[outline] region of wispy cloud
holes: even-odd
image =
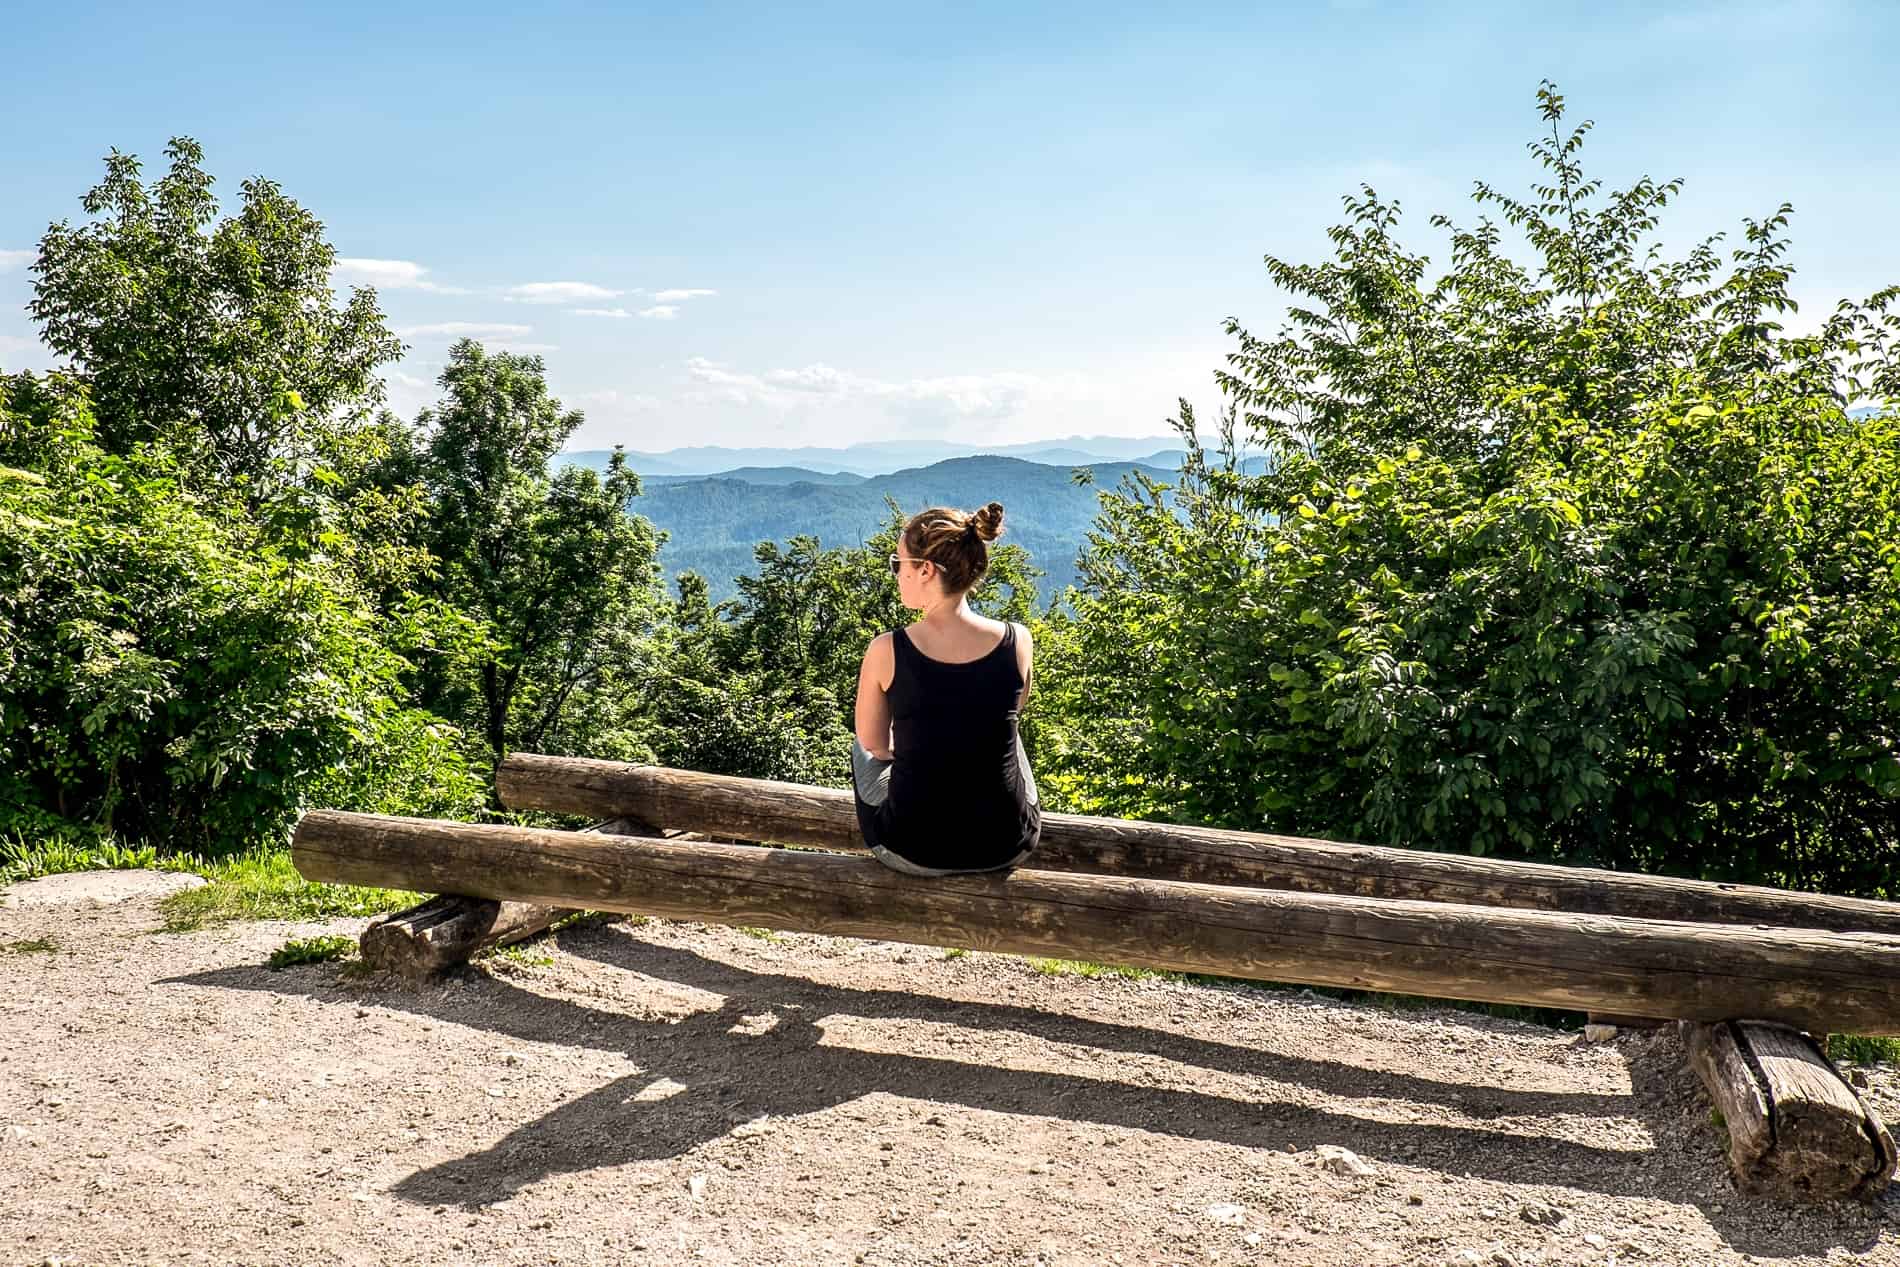
[[[6,273],[29,264],[36,258],[36,251],[29,249],[0,249],[0,273]]]
[[[480,340],[501,340],[517,338],[532,333],[533,327],[529,325],[451,321],[398,328],[395,333],[401,338],[472,338]]]
[[[339,256],[332,274],[339,283],[367,285],[386,290],[415,290],[441,294],[462,295],[472,293],[465,288],[441,285],[427,279],[428,268],[412,261]]]
[[[535,342],[520,342],[505,339],[488,341],[486,345],[489,350],[501,351],[525,355],[536,355],[558,351],[558,345]]]
[[[49,369],[63,363],[58,355],[34,337],[0,334],[0,370],[11,372]]]
[[[952,375],[889,381],[818,363],[800,368],[771,370],[761,373],[740,372],[706,358],[690,358],[686,368],[690,377],[717,390],[717,396],[733,403],[788,407],[816,399],[868,402],[907,412],[919,411],[965,419],[1002,418],[1018,412],[1045,383],[1038,376],[1019,373]]]
[[[511,301],[539,304],[579,303],[617,298],[626,292],[583,282],[562,281],[558,282],[532,282],[511,287],[504,293]]]
[[[581,281],[540,281],[480,290],[440,284],[430,279],[428,268],[416,261],[342,256],[332,271],[336,284],[370,285],[381,290],[406,290],[448,295],[489,294],[513,303],[544,305],[573,304],[567,311],[572,315],[624,320],[635,316],[665,320],[677,317],[680,303],[716,296],[719,292],[712,288],[622,289]],[[630,295],[651,296],[651,305],[637,312],[604,302]],[[33,251],[0,251],[0,272],[33,258]]]
[[[650,394],[609,389],[603,389],[578,394],[569,398],[570,403],[587,408],[597,408],[613,414],[635,414],[651,412],[660,408],[663,402],[657,397]]]

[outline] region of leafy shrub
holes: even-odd
[[[1517,228],[1538,254],[1528,269],[1507,257],[1495,222],[1451,231],[1451,266],[1429,283],[1430,262],[1397,244],[1398,208],[1366,190],[1332,234],[1336,258],[1310,267],[1269,259],[1273,280],[1299,298],[1278,338],[1258,339],[1235,324],[1218,448],[1204,449],[1185,401],[1180,424],[1192,453],[1176,487],[1136,479],[1106,497],[1073,621],[1053,620],[1043,648],[1059,724],[1041,752],[1053,796],[1079,809],[1894,896],[1900,836],[1900,417],[1849,402],[1900,397],[1893,289],[1838,309],[1813,336],[1787,337],[1786,209],[1749,226],[1728,272],[1712,241],[1664,263],[1648,236],[1678,186],[1646,180],[1606,197],[1578,164],[1584,129],[1562,134],[1563,99],[1544,89],[1546,183],[1526,202],[1478,185],[1477,199]]]
[[[41,832],[52,822],[74,823],[135,842],[213,854],[284,834],[310,784],[358,756],[392,744],[415,720],[391,709],[401,662],[380,640],[377,620],[339,569],[303,538],[275,539],[180,483],[166,455],[154,450],[112,455],[92,444],[90,414],[78,389],[31,386],[33,416],[14,411],[5,429],[19,448],[40,450],[38,471],[0,467],[0,831]],[[30,385],[0,380],[0,391]]]

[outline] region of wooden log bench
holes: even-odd
[[[1681,1022],[1692,1063],[1729,1128],[1729,1163],[1742,1187],[1796,1199],[1868,1197],[1886,1188],[1896,1168],[1892,1136],[1804,1031],[1900,1034],[1900,905],[1769,889],[1184,826],[1049,814],[1031,871],[920,882],[840,853],[863,851],[848,792],[644,766],[516,754],[497,773],[506,805],[619,819],[622,837],[315,812],[300,823],[292,853],[306,878],[454,893],[375,925],[364,935],[365,958],[416,980],[436,975],[483,948],[528,936],[577,906],[674,918],[1010,951],[1233,976],[1582,1010],[1615,1025]],[[706,837],[816,846],[828,854],[700,844]]]
[[[579,910],[555,905],[493,900],[446,892],[403,911],[378,917],[368,925],[358,940],[361,957],[368,968],[418,984],[437,979],[485,951],[526,941],[542,933]],[[622,816],[605,821],[588,830],[613,834],[677,835],[685,833],[664,833],[636,820]]]
[[[292,844],[296,868],[312,881],[396,887],[561,907],[585,907],[699,921],[1093,960],[1141,967],[1472,1000],[1710,1021],[1749,1016],[1818,1031],[1900,1034],[1900,939],[1811,929],[1773,929],[1405,901],[1039,871],[918,881],[871,860],[835,854],[318,811],[301,819]]]
[[[1044,813],[1040,844],[1029,865],[1036,870],[1152,878],[1281,890],[1640,918],[1900,934],[1900,904],[1769,888],[1144,821]],[[498,795],[509,808],[629,819],[716,837],[863,852],[852,795],[847,791],[606,761],[516,753],[497,768]]]

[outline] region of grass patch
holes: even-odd
[[[1151,969],[1104,964],[1078,960],[1054,958],[1029,957],[1027,961],[1037,973],[1053,976],[1078,976],[1088,978],[1117,977],[1128,979],[1146,979],[1161,978],[1182,980],[1181,974]]]
[[[523,967],[548,967],[554,964],[554,956],[536,941],[529,941],[497,947],[482,955],[481,959],[495,959]]]
[[[967,948],[952,947],[943,949],[941,957],[945,960],[951,960],[960,959],[966,957],[969,953]]]
[[[345,958],[353,952],[356,946],[355,939],[344,936],[320,936],[311,938],[290,940],[270,955],[267,966],[274,971],[297,965],[322,962]]]
[[[185,932],[232,921],[268,919],[309,920],[364,916],[402,909],[420,900],[420,895],[390,889],[312,884],[296,873],[287,848],[259,849],[211,862],[191,855],[160,856],[153,846],[129,847],[110,840],[88,843],[56,838],[28,841],[16,838],[0,842],[0,885],[51,875],[82,871],[140,869],[199,874],[208,884],[161,900],[162,932]]]
[[[1823,1046],[1829,1059],[1839,1062],[1859,1064],[1892,1063],[1900,1065],[1900,1038],[1839,1034],[1829,1034]]]
[[[782,942],[783,938],[777,931],[761,927],[745,926],[737,926],[736,931],[753,938],[763,941],[773,943]]]
[[[10,942],[0,942],[0,954],[25,954],[56,953],[59,948],[57,943],[48,938],[29,939]]]
[[[195,859],[162,859],[153,846],[131,847],[109,840],[89,842],[54,837],[29,841],[16,837],[0,842],[0,886],[50,875],[99,870],[150,869],[178,871],[192,869]]]
[[[550,933],[571,929],[600,927],[618,923],[631,927],[637,927],[647,922],[647,917],[610,911],[580,910],[561,918],[549,926]]]
[[[199,862],[189,868],[207,879],[207,885],[164,898],[159,906],[164,918],[161,932],[186,932],[238,920],[289,920],[312,921],[371,915],[403,909],[422,900],[419,894],[383,888],[307,883],[293,868],[288,850],[259,850],[209,863]]]

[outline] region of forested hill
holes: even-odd
[[[733,480],[756,485],[787,485],[801,483],[848,486],[863,483],[869,476],[848,472],[822,472],[794,466],[749,466],[708,474],[673,474],[640,472],[643,483],[653,486],[699,482],[711,479]],[[592,465],[604,469],[603,460]]]
[[[1162,468],[1126,462],[1092,464],[1093,486],[1075,483],[1074,468],[997,456],[955,458],[844,484],[804,481],[784,483],[778,470],[757,478],[716,477],[649,482],[633,508],[669,534],[660,558],[667,576],[692,569],[706,577],[715,600],[735,594],[733,577],[755,571],[754,549],[761,541],[782,541],[800,534],[813,535],[826,547],[857,545],[885,523],[887,496],[907,514],[936,503],[969,509],[995,499],[1006,507],[1004,543],[1022,545],[1045,574],[1038,588],[1044,604],[1075,580],[1074,560],[1097,510],[1097,493],[1137,468],[1164,482],[1174,474]]]

